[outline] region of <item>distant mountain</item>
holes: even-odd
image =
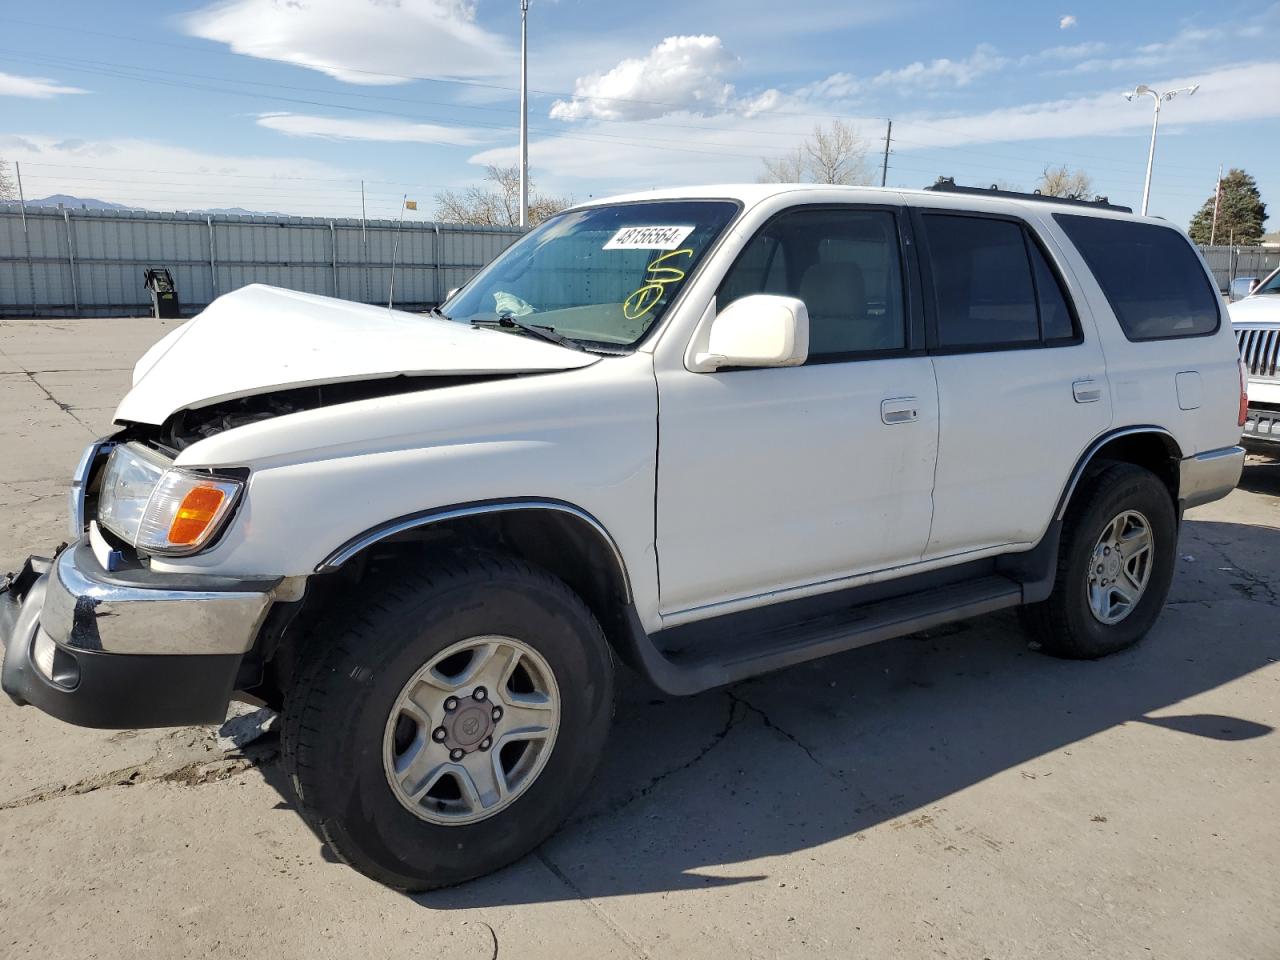
[[[61,194],[55,194],[44,198],[27,201],[27,207],[56,207],[60,205],[72,210],[85,208],[99,210],[146,210],[150,209],[91,198],[84,198]],[[203,208],[187,210],[184,212],[211,215],[268,216],[286,216],[277,212],[250,210],[239,206],[227,208]]]
[[[232,207],[230,208],[204,208],[187,211],[193,213],[251,216],[286,216],[277,212],[249,210],[241,207]]]
[[[27,206],[56,207],[60,205],[73,209],[129,210],[138,208],[122,204],[91,198],[83,198],[62,194],[56,194],[44,198],[27,201]]]

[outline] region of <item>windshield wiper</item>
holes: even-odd
[[[587,352],[586,348],[575,340],[555,332],[554,328],[549,326],[529,324],[508,314],[503,314],[495,321],[472,321],[473,326],[494,326],[518,329],[536,337],[555,344],[582,352]]]

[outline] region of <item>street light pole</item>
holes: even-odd
[[[527,14],[530,0],[520,0],[521,12],[521,49],[520,68],[521,72],[520,101],[520,197],[519,225],[522,229],[528,226],[528,138],[527,115]]]
[[[1143,216],[1147,215],[1160,112],[1162,103],[1171,100],[1181,92],[1192,96],[1198,89],[1198,84],[1161,93],[1143,84],[1137,86],[1134,90],[1123,95],[1131,102],[1142,95],[1149,95],[1153,98],[1154,106],[1152,129],[1143,193],[1141,212]]]

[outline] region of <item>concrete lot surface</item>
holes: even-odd
[[[1062,662],[1031,652],[1013,616],[997,616],[851,653],[694,698],[664,701],[633,681],[623,683],[611,753],[585,807],[543,850],[495,876],[443,893],[410,898],[383,889],[334,861],[295,815],[270,739],[242,754],[220,752],[209,728],[134,732],[90,732],[0,701],[0,957],[553,958],[665,957],[1258,958],[1280,957],[1280,576],[1280,465],[1255,459],[1232,497],[1188,515],[1171,602],[1151,636],[1136,649],[1100,662]],[[65,483],[83,444],[105,431],[135,358],[169,327],[152,320],[0,322],[0,570],[65,538]]]

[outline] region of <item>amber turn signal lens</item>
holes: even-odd
[[[226,495],[223,490],[216,487],[203,485],[196,487],[186,494],[176,512],[169,531],[169,541],[176,545],[190,545],[198,542],[217,515]]]

